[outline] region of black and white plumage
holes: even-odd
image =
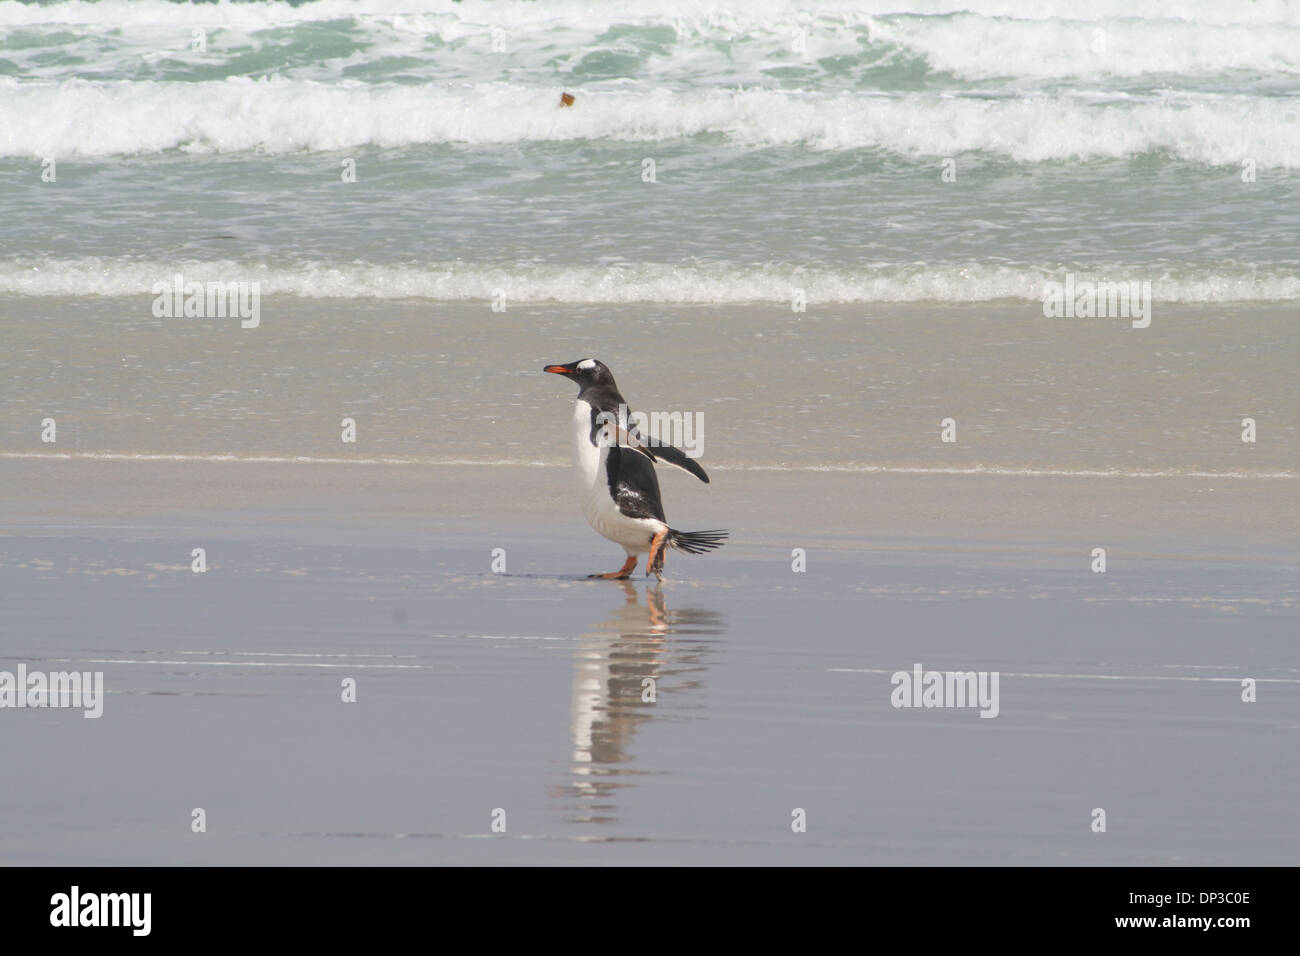
[[[677,447],[653,443],[628,421],[627,405],[607,367],[594,358],[569,363],[544,366],[545,372],[563,375],[576,383],[580,390],[574,409],[573,430],[575,467],[583,513],[593,528],[601,535],[623,547],[628,558],[620,571],[591,576],[618,580],[630,576],[639,554],[648,554],[646,572],[660,578],[667,546],[696,555],[719,547],[727,537],[727,531],[681,532],[668,527],[654,465],[658,460],[680,467],[706,483],[710,480],[701,466]]]

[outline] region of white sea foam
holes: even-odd
[[[743,3],[706,0],[613,0],[595,5],[586,0],[460,0],[317,0],[295,6],[275,0],[257,2],[175,3],[164,0],[75,0],[41,4],[0,0],[0,26],[50,24],[128,26],[134,24],[226,24],[253,28],[361,17],[426,16],[469,25],[587,24],[600,29],[617,22],[724,23],[740,29],[798,19],[805,22],[828,19],[854,23],[860,17],[907,13],[933,15],[969,12],[988,17],[1093,21],[1105,19],[1176,20],[1214,25],[1252,23],[1300,24],[1300,7],[1285,0],[1253,0],[1247,4],[1217,0],[1095,0],[1086,4],[1071,0],[915,0],[747,0]]]
[[[1294,75],[1300,73],[1300,27],[1275,24],[1207,27],[1182,21],[1137,21],[1129,19],[1094,21],[1066,20],[1004,20],[964,14],[948,18],[883,18],[870,21],[872,42],[889,42],[923,57],[933,70],[949,72],[970,81],[997,78],[1133,77],[1149,74],[1175,74],[1182,77],[1242,70]]]
[[[1127,157],[1162,150],[1193,163],[1236,166],[1249,157],[1259,168],[1300,167],[1300,99],[1203,94],[1102,100],[1089,96],[1045,95],[1008,99],[913,93],[889,96],[860,94],[806,94],[772,90],[673,92],[581,92],[577,109],[557,109],[558,89],[497,83],[463,86],[329,84],[279,78],[195,82],[25,82],[0,77],[0,156],[43,158],[105,157],[173,150],[222,153],[256,150],[277,153],[433,144],[491,144],[585,140],[661,142],[709,134],[743,148],[798,146],[819,150],[879,149],[907,156],[949,156],[976,151],[1021,162]]]
[[[677,264],[650,263],[583,267],[532,264],[496,265],[454,262],[400,265],[310,262],[292,266],[228,261],[149,261],[92,258],[70,259],[0,259],[0,294],[27,296],[130,296],[151,294],[152,287],[181,271],[188,281],[257,281],[263,297],[279,295],[319,298],[426,299],[440,301],[490,301],[501,288],[510,302],[627,303],[639,302],[789,304],[793,288],[805,289],[808,303],[1040,301],[1046,280],[1060,280],[1066,269],[1054,266],[998,266],[975,263],[932,266],[888,264],[836,269],[809,269],[791,265]],[[1143,272],[1139,277],[1151,283],[1154,303],[1270,302],[1300,300],[1300,275],[1281,267],[1266,270],[1240,266],[1213,271]],[[1095,278],[1135,277],[1134,266],[1119,265],[1088,271]]]
[[[1026,3],[823,3],[810,5],[774,0],[724,5],[683,0],[627,0],[594,6],[584,2],[430,2],[426,0],[324,0],[293,6],[280,2],[194,4],[147,0],[26,4],[0,0],[0,42],[8,29],[43,30],[49,43],[5,45],[4,52],[28,78],[66,79],[81,75],[138,74],[143,64],[160,70],[246,73],[250,51],[257,51],[258,73],[280,71],[293,78],[338,81],[361,63],[401,62],[395,71],[431,81],[500,79],[505,69],[517,80],[560,82],[584,75],[589,54],[630,55],[616,81],[650,87],[675,83],[695,88],[760,84],[772,68],[795,69],[809,86],[835,85],[863,71],[887,67],[897,52],[919,56],[934,70],[969,80],[1134,77],[1146,74],[1190,77],[1236,73],[1243,79],[1300,77],[1300,6],[1271,3],[1030,4]],[[311,55],[293,56],[294,38],[267,32],[313,24]],[[189,49],[193,28],[203,27],[208,45],[200,53]],[[335,56],[320,55],[325,35],[338,41]],[[383,79],[384,66],[377,66],[368,79]],[[498,32],[506,49],[492,45]],[[792,48],[796,30],[803,46]]]
[[[1032,468],[977,465],[966,467],[938,467],[868,464],[824,465],[759,465],[723,461],[712,466],[721,470],[748,472],[816,472],[866,474],[942,475],[1065,478],[1165,478],[1293,480],[1300,476],[1290,471],[1222,471],[1167,469],[1138,469]],[[286,464],[411,465],[445,467],[569,467],[566,462],[521,459],[457,459],[420,456],[402,456],[342,458],[276,455],[191,454],[169,453],[79,452],[67,453],[0,451],[0,459],[238,463],[243,464]]]

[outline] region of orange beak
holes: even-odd
[[[571,370],[561,365],[549,365],[543,368],[544,372],[560,374],[567,374],[571,372]]]

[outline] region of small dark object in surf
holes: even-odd
[[[560,107],[572,107],[576,99],[573,95],[566,92],[563,92],[560,99]]]

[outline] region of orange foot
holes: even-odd
[[[662,580],[661,572],[663,567],[666,544],[667,530],[655,534],[651,541],[649,556],[647,560],[646,575],[654,574],[658,580]]]
[[[619,580],[629,578],[636,564],[636,556],[629,556],[626,562],[619,571],[600,574],[594,574],[587,576],[592,579]]]

